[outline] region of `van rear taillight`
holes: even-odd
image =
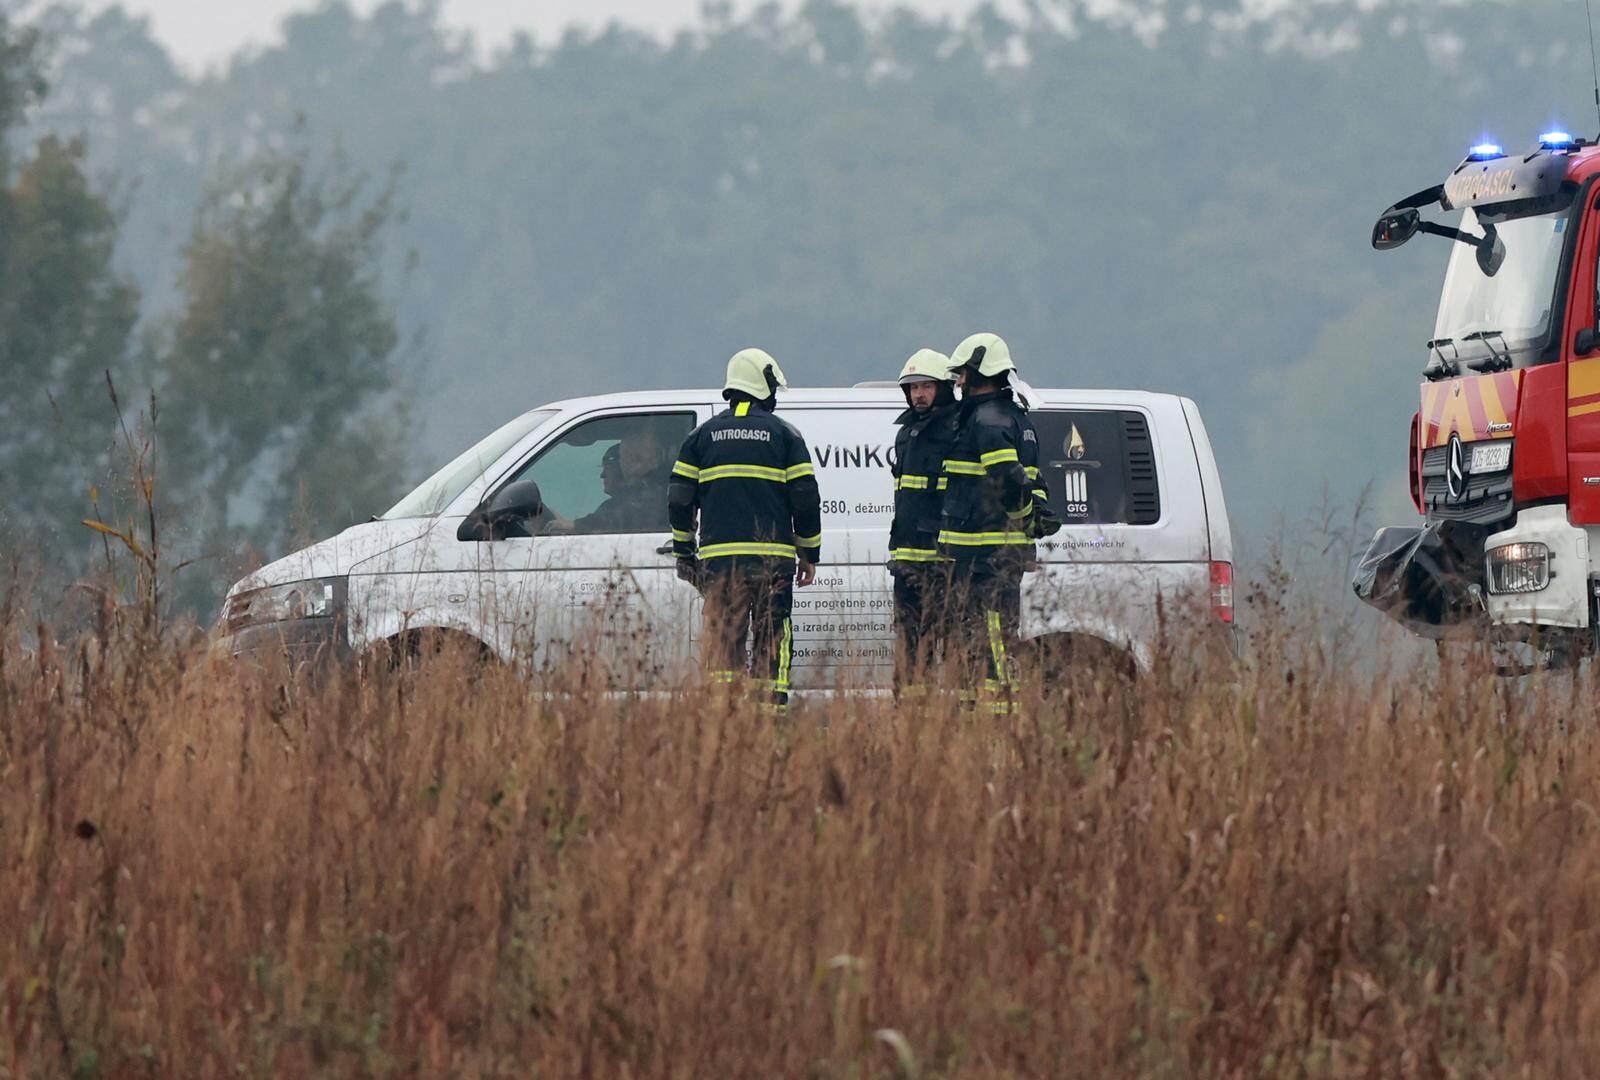
[[[1210,564],[1210,591],[1213,613],[1218,620],[1226,624],[1232,624],[1234,620],[1234,584],[1233,567],[1231,563],[1215,561]]]

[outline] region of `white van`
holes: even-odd
[[[355,655],[382,644],[406,646],[424,632],[456,637],[504,660],[547,664],[576,649],[637,685],[692,661],[699,622],[699,596],[677,577],[667,546],[666,475],[685,435],[725,406],[715,390],[610,394],[558,402],[516,417],[438,471],[386,513],[257,570],[230,589],[222,615],[226,647],[238,654],[287,645],[293,654]],[[1039,568],[1025,579],[1022,636],[1035,647],[1064,646],[1074,653],[1108,653],[1131,669],[1150,665],[1160,597],[1171,611],[1198,611],[1232,638],[1232,545],[1219,474],[1197,407],[1187,398],[1146,392],[1030,390],[1031,418],[1040,434],[1040,463],[1064,528],[1039,545]],[[781,395],[778,414],[802,432],[812,451],[823,502],[823,559],[815,585],[795,593],[793,682],[797,689],[888,685],[893,667],[892,605],[886,559],[893,498],[892,451],[904,398],[899,388],[867,386],[844,389],[788,390]],[[527,479],[536,482],[548,513],[516,534],[486,540],[481,509]],[[624,467],[659,484],[656,496],[621,502],[614,491]]]

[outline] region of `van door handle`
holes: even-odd
[[[673,542],[669,539],[667,542],[655,549],[655,553],[659,555],[673,555]]]

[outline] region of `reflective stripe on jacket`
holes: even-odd
[[[1026,532],[1036,504],[1045,505],[1048,499],[1038,464],[1038,437],[1031,422],[1007,389],[994,394],[965,398],[961,403],[955,440],[946,458],[943,471],[947,481],[937,545],[939,552],[955,560],[992,568],[1002,561],[1031,564],[1035,556],[1034,544]]]
[[[674,554],[680,557],[698,557],[703,560],[740,557],[793,559],[797,553],[812,563],[819,561],[821,544],[820,498],[810,453],[802,436],[791,426],[743,395],[735,395],[732,406],[691,432],[680,451],[667,488]]]
[[[889,540],[890,561],[911,562],[945,561],[937,549],[941,509],[946,482],[943,472],[944,462],[955,441],[959,405],[952,402],[921,414],[909,408],[896,419],[900,428],[896,438],[893,474],[895,481],[894,514]]]

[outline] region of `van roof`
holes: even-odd
[[[666,390],[624,392],[572,398],[551,402],[538,408],[584,411],[623,404],[640,406],[701,404],[720,400],[721,391],[716,389]],[[896,386],[884,387],[844,387],[788,388],[780,394],[780,409],[799,406],[863,404],[904,404],[904,393]],[[1101,405],[1140,405],[1150,408],[1159,404],[1180,402],[1183,398],[1173,394],[1134,390],[1087,389],[1083,390],[1029,387],[1033,394],[1048,404]]]

